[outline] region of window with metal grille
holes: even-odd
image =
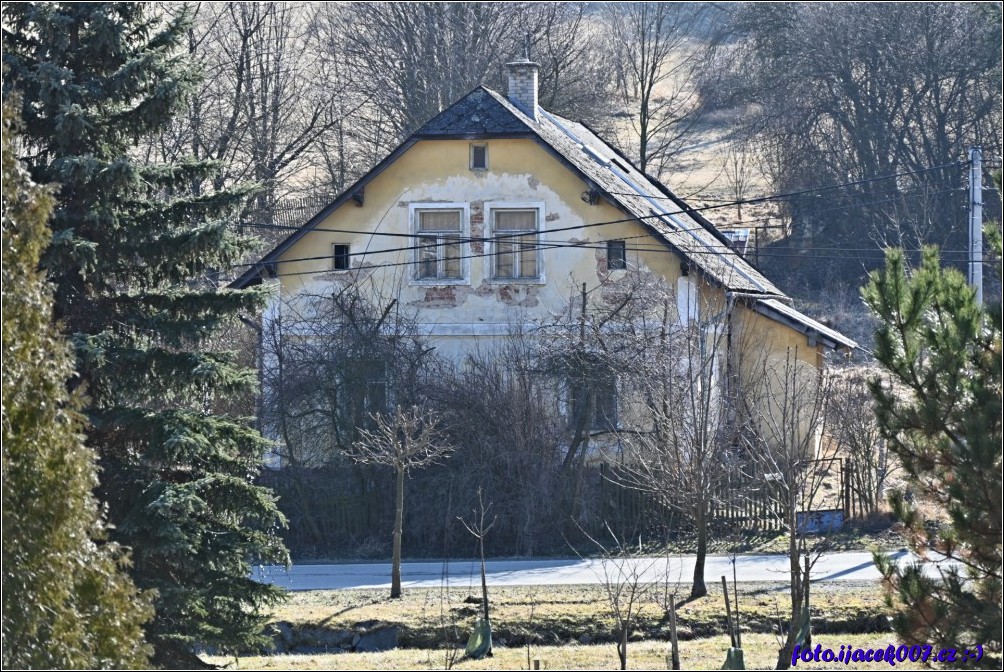
[[[333,245],[333,269],[338,271],[349,270],[351,264],[350,245],[346,244],[336,244]]]

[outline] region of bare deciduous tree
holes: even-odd
[[[190,97],[188,115],[179,120],[148,149],[169,160],[189,156],[217,161],[221,169],[208,182],[205,175],[193,176],[190,187],[195,192],[248,181],[258,185],[252,208],[268,223],[278,200],[317,184],[312,175],[316,167],[318,142],[339,126],[357,101],[348,94],[350,83],[346,71],[336,69],[324,48],[325,37],[314,6],[300,3],[273,2],[269,3],[196,3],[191,7],[194,19],[189,30],[189,52],[204,72],[201,88]],[[331,193],[330,184],[321,191]]]
[[[697,77],[706,63],[714,43],[702,31],[710,13],[708,6],[700,4],[674,3],[607,3],[603,10],[622,102],[630,112],[632,136],[628,144],[642,171],[657,175],[688,135],[696,120],[700,105]]]
[[[888,451],[885,439],[881,434],[876,418],[871,394],[868,389],[866,373],[850,370],[843,373],[834,383],[828,406],[828,425],[832,428],[833,440],[837,442],[840,453],[845,455],[851,467],[851,473],[844,478],[849,478],[851,490],[862,513],[868,515],[876,513],[885,502],[886,496],[885,491],[890,478],[899,468],[894,456]]]
[[[265,317],[261,339],[262,391],[261,418],[263,432],[275,441],[273,452],[278,466],[285,467],[286,482],[290,487],[298,525],[316,548],[325,546],[330,522],[315,513],[319,503],[302,480],[311,468],[334,465],[346,465],[353,481],[364,491],[368,476],[345,457],[360,437],[360,429],[372,427],[371,413],[388,411],[391,402],[408,405],[420,403],[427,372],[439,366],[430,349],[417,334],[417,328],[395,300],[387,298],[366,279],[358,279],[355,284],[335,285],[330,295],[305,295],[294,301],[278,301]]]
[[[965,214],[961,199],[951,197],[962,190],[965,172],[953,164],[965,158],[967,147],[981,144],[988,155],[1001,153],[1001,29],[999,8],[977,3],[938,3],[889,5],[820,5],[792,3],[736,8],[734,22],[743,37],[734,41],[721,62],[732,74],[723,85],[710,86],[737,96],[728,102],[745,111],[746,131],[764,140],[759,146],[777,168],[774,188],[782,193],[859,180],[864,182],[848,188],[824,215],[815,196],[793,199],[785,204],[805,245],[846,243],[855,248],[871,236],[879,246],[894,245],[915,248],[925,241],[951,249],[965,248]],[[856,254],[842,260],[828,253],[810,272],[821,283],[828,265],[847,274],[861,274],[863,263]],[[833,209],[834,205],[854,206],[855,210]],[[906,173],[895,179],[878,179],[899,173]]]
[[[540,552],[556,535],[556,516],[542,515],[556,505],[562,488],[559,470],[564,428],[552,406],[540,403],[553,395],[553,388],[535,367],[537,346],[533,336],[514,327],[510,333],[492,346],[485,345],[470,351],[453,375],[444,375],[429,391],[430,398],[444,414],[443,427],[455,445],[463,448],[451,461],[454,470],[452,486],[462,492],[471,493],[482,487],[486,499],[492,501],[499,518],[493,537],[510,552],[531,556]]]
[[[589,563],[603,588],[607,603],[615,624],[616,645],[621,670],[627,670],[629,637],[637,622],[641,606],[652,597],[658,587],[665,579],[665,571],[659,572],[660,557],[645,557],[631,550],[630,545],[625,545],[611,529],[607,529],[614,543],[610,549],[580,528],[580,532],[586,536],[596,549],[595,557]]]
[[[437,430],[439,419],[435,413],[414,407],[406,411],[397,405],[392,415],[379,413],[373,415],[375,426],[373,430],[361,429],[359,440],[354,444],[351,457],[359,463],[392,467],[396,474],[395,501],[395,517],[393,537],[392,577],[391,598],[401,598],[401,555],[402,547],[405,477],[410,471],[423,468],[436,463],[453,451],[453,447],[444,441],[444,437]]]
[[[671,296],[663,295],[663,321],[652,336],[657,345],[649,348],[639,376],[645,409],[650,420],[645,430],[626,433],[622,438],[632,453],[627,469],[631,485],[644,491],[665,506],[692,518],[696,531],[696,558],[691,594],[692,599],[708,594],[704,574],[712,511],[719,487],[738,466],[735,448],[737,443],[738,372],[740,344],[731,340],[731,304],[715,311],[710,305],[698,313],[706,317],[687,324],[679,323]]]
[[[745,421],[743,425],[746,456],[756,487],[772,500],[774,512],[788,537],[790,616],[788,632],[778,657],[777,669],[787,669],[808,604],[811,569],[825,546],[825,537],[814,537],[810,534],[811,518],[809,514],[824,502],[826,485],[832,482],[837,444],[826,435],[826,404],[829,397],[830,379],[813,364],[800,360],[797,348],[790,348],[782,361],[765,356],[750,369],[743,382]]]
[[[609,74],[597,34],[586,17],[584,5],[572,3],[353,3],[343,10],[352,29],[345,33],[349,64],[369,99],[367,114],[373,131],[382,135],[373,139],[388,150],[447,106],[482,83],[503,92],[507,89],[504,63],[524,55],[528,36],[532,58],[541,62],[540,102],[557,113],[574,113],[580,118],[593,118],[597,109],[603,110],[611,87]]]

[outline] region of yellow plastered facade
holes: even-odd
[[[429,334],[441,352],[460,357],[472,340],[502,333],[507,325],[543,320],[571,304],[585,282],[587,292],[623,276],[625,271],[607,271],[605,240],[625,240],[629,268],[647,269],[675,285],[681,275],[681,258],[659,242],[647,228],[604,200],[590,206],[580,197],[588,185],[541,145],[531,139],[500,139],[481,142],[488,147],[488,170],[470,170],[470,140],[424,140],[416,143],[366,185],[362,207],[348,200],[277,258],[276,272],[283,301],[299,295],[329,293],[332,284],[365,277],[368,284],[383,295],[396,297],[401,306],[412,310],[417,323],[429,326]],[[491,236],[489,207],[494,206],[538,206],[542,215],[540,243],[556,247],[540,250],[540,280],[511,281],[493,279],[490,243],[465,243],[463,251],[464,281],[439,284],[416,279],[416,251],[398,249],[415,246],[413,208],[464,205],[464,234],[474,237]],[[808,345],[804,334],[739,307],[737,317],[764,334],[764,341],[779,354],[797,346],[799,359],[816,364],[818,347]],[[701,306],[725,306],[724,289],[702,281],[698,273],[692,273]],[[333,271],[333,245],[349,245],[352,271]],[[588,228],[566,230],[585,224]],[[591,247],[574,247],[579,242]]]
[[[592,206],[582,196],[590,185],[533,139],[493,139],[475,141],[487,146],[487,169],[470,169],[471,141],[438,139],[417,142],[366,183],[362,206],[349,199],[282,253],[275,266],[277,293],[271,315],[286,301],[328,295],[347,282],[356,282],[378,295],[383,306],[391,299],[422,329],[423,335],[438,354],[460,362],[465,354],[503,337],[515,326],[552,322],[557,314],[576,314],[583,283],[587,292],[621,279],[634,268],[661,275],[672,287],[680,286],[683,260],[642,224],[602,199]],[[462,211],[464,237],[491,237],[491,208],[538,208],[540,254],[538,278],[517,281],[494,279],[491,242],[468,242],[463,245],[463,279],[444,282],[417,278],[417,251],[399,249],[416,246],[415,209],[451,207]],[[683,281],[695,284],[701,319],[732,307],[732,323],[741,362],[766,359],[782,367],[789,356],[817,368],[822,366],[822,346],[809,342],[804,334],[729,300],[723,287],[706,282],[694,268]],[[625,240],[628,270],[607,270],[607,240]],[[351,266],[349,271],[333,271],[333,245],[349,245]]]

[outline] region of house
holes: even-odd
[[[420,327],[437,351],[457,359],[478,344],[505,336],[516,321],[542,320],[568,303],[572,287],[589,292],[640,268],[658,275],[674,288],[679,324],[700,324],[709,306],[758,338],[760,344],[781,359],[793,351],[800,360],[819,368],[825,348],[849,353],[856,343],[793,308],[789,298],[740,254],[745,242],[726,235],[661,183],[642,173],[587,126],[545,111],[537,101],[538,65],[525,59],[508,64],[509,88],[507,97],[480,86],[427,122],[369,172],[234,281],[234,288],[271,282],[282,300],[330,291],[331,286],[365,274],[391,290],[398,304],[413,309]],[[282,303],[278,298],[263,319],[275,319]]]

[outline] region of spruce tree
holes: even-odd
[[[940,266],[937,249],[928,248],[916,269],[908,270],[902,251],[889,251],[885,270],[873,272],[862,296],[882,322],[876,334],[876,356],[888,375],[870,383],[876,403],[877,420],[888,444],[902,464],[912,496],[894,491],[890,503],[904,525],[910,547],[924,560],[899,569],[889,558],[876,557],[887,583],[889,603],[896,608],[895,629],[905,642],[963,649],[982,644],[985,654],[979,666],[1001,669],[1002,602],[1002,348],[1000,298],[982,307],[960,272]],[[947,513],[948,523],[941,526],[926,524],[916,505],[924,501]],[[1001,240],[999,228],[986,229],[1000,274]],[[933,564],[932,550],[956,563]]]
[[[34,184],[17,161],[13,148],[13,107],[3,105],[2,285],[3,289],[2,383],[3,565],[2,662],[4,668],[125,668],[145,666],[149,653],[141,626],[153,615],[147,595],[139,594],[124,569],[128,558],[113,544],[102,543],[106,530],[91,490],[97,482],[94,452],[81,443],[81,397],[68,394],[64,385],[74,372],[70,345],[52,326],[52,289],[38,269],[41,254],[51,235],[46,225],[54,202],[47,189]]]
[[[73,338],[77,375],[69,384],[87,391],[88,442],[100,455],[100,497],[108,506],[113,540],[132,549],[133,579],[140,588],[155,590],[155,619],[146,627],[156,663],[179,668],[200,664],[193,654],[203,647],[229,652],[262,642],[263,610],[281,598],[280,590],[250,580],[253,563],[287,561],[287,554],[276,533],[284,520],[271,493],[253,483],[266,444],[249,419],[225,411],[257,381],[254,372],[238,365],[235,354],[212,347],[240,315],[261,308],[262,292],[226,290],[209,280],[215,270],[233,267],[247,247],[228,224],[248,190],[234,189],[199,194],[187,187],[213,174],[213,165],[195,161],[167,165],[144,162],[136,148],[141,139],[164,129],[192,91],[197,75],[179,52],[187,26],[186,16],[165,22],[140,3],[11,3],[4,5],[4,90],[19,92],[23,122],[23,158],[36,182],[58,184],[52,242],[41,260],[55,286],[55,316]]]

